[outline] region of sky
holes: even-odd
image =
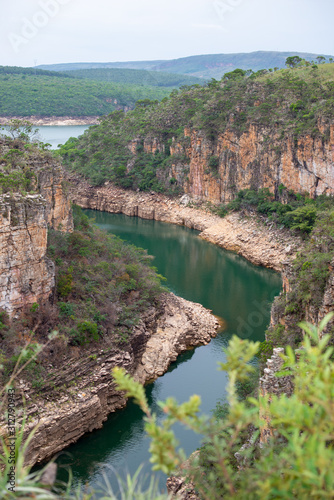
[[[116,0],[0,0],[1,13],[0,24],[0,65],[23,66],[69,62],[105,62],[172,59],[194,55],[207,54],[250,52],[259,50],[305,52],[334,55],[333,23],[334,15],[334,0]]]

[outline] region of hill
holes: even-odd
[[[30,68],[0,67],[0,116],[6,117],[19,116],[23,117],[36,116],[42,117],[53,116],[102,116],[118,109],[132,109],[137,101],[145,99],[160,100],[169,95],[174,87],[151,86],[140,84],[106,82],[75,78],[67,74],[62,74]]]
[[[88,79],[97,81],[129,84],[156,87],[164,87],[177,88],[184,85],[200,84],[204,84],[206,80],[186,75],[163,72],[134,69],[106,68],[96,68],[92,69],[82,69],[65,71],[60,74],[70,76],[76,78]]]
[[[138,104],[134,110],[126,114],[120,112],[109,115],[97,126],[92,127],[78,140],[68,142],[62,149],[65,160],[71,169],[77,170],[97,186],[110,180],[125,188],[181,193],[185,191],[197,197],[216,202],[232,200],[240,189],[269,187],[277,192],[279,185],[283,184],[294,191],[318,193],[333,191],[333,182],[328,165],[331,153],[330,137],[332,133],[330,128],[334,115],[334,64],[324,64],[292,69],[285,69],[270,73],[262,70],[249,76],[241,70],[229,73],[220,81],[213,80],[205,86],[193,86],[173,91],[170,97],[159,103],[146,102]]]
[[[261,69],[278,68],[284,68],[286,58],[292,56],[296,55],[309,61],[315,60],[319,54],[292,52],[259,51],[248,53],[198,55],[170,60],[140,61],[97,63],[69,63],[45,65],[37,66],[41,69],[56,71],[66,71],[86,69],[119,68],[137,69],[153,71],[162,71],[171,73],[184,74],[207,79],[213,78],[220,79],[227,72],[232,71],[238,67],[245,70],[250,69],[256,71]],[[322,54],[328,61],[331,56]]]

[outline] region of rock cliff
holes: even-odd
[[[6,194],[0,195],[0,307],[11,316],[18,310],[35,302],[46,300],[49,296],[54,286],[54,264],[46,258],[47,242],[47,231],[48,227],[68,232],[73,229],[73,225],[70,201],[62,167],[48,152],[43,152],[37,149],[31,149],[27,154],[22,143],[18,141],[10,143],[0,138],[0,161],[1,187]],[[18,179],[23,179],[22,183],[29,181],[31,194],[25,192],[22,186],[17,183]],[[7,193],[9,185],[11,193]],[[10,182],[14,183],[12,188]]]
[[[70,444],[78,440],[82,435],[95,429],[101,428],[109,413],[125,406],[126,400],[122,394],[115,390],[111,373],[112,367],[121,366],[142,383],[152,380],[166,372],[170,363],[176,359],[177,355],[189,348],[208,343],[219,327],[219,322],[211,313],[200,305],[192,303],[171,294],[163,294],[157,307],[147,311],[139,324],[134,330],[130,343],[123,349],[110,345],[103,348],[91,346],[87,349],[73,347],[64,351],[61,367],[56,369],[50,364],[49,376],[41,390],[35,389],[23,381],[20,382],[21,396],[27,401],[25,410],[29,424],[26,433],[36,428],[36,433],[26,455],[26,462],[30,464],[49,458]]]
[[[116,187],[109,183],[99,188],[93,187],[78,177],[70,176],[71,194],[73,201],[83,208],[87,208],[114,213],[122,213],[129,216],[136,216],[146,219],[156,220],[181,225],[201,231],[200,237],[231,251],[236,252],[255,264],[281,271],[284,262],[293,258],[301,243],[300,238],[293,236],[287,230],[275,227],[273,223],[267,225],[267,220],[247,214],[233,213],[222,219],[204,208],[198,209],[185,205],[184,197],[178,200],[169,198],[160,194],[138,193]]]
[[[240,135],[228,128],[213,141],[206,138],[204,134],[197,130],[184,128],[184,139],[177,141],[173,141],[170,149],[171,157],[171,165],[168,177],[177,179],[178,184],[192,197],[217,203],[231,201],[239,190],[266,188],[277,195],[279,185],[283,184],[289,189],[301,193],[307,192],[313,195],[334,194],[334,124],[330,124],[328,138],[303,135],[296,141],[292,136],[283,141],[279,133],[261,126],[253,124]],[[163,150],[164,146],[157,138],[145,138],[144,143],[144,152],[149,153]],[[319,121],[318,127],[323,133],[327,127]],[[134,153],[136,141],[129,147]],[[209,163],[213,157],[217,163]]]
[[[48,298],[54,285],[54,263],[46,258],[47,238],[46,200],[40,195],[22,196],[18,195],[0,195],[0,308],[6,310],[10,317],[17,310],[25,306]]]

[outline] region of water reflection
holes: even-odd
[[[281,290],[281,280],[279,274],[252,265],[239,256],[223,250],[198,238],[198,231],[158,222],[99,212],[85,211],[103,229],[147,250],[155,258],[153,263],[167,279],[167,284],[172,291],[186,299],[201,303],[226,321],[226,329],[208,345],[182,354],[165,375],[146,388],[152,409],[159,413],[157,402],[173,395],[180,403],[186,400],[194,393],[202,397],[202,411],[208,415],[218,401],[224,398],[227,381],[227,373],[217,371],[217,362],[225,360],[221,347],[226,347],[230,336],[235,333],[253,340],[263,340],[265,329],[269,323],[271,301]],[[88,483],[96,487],[103,482],[103,470],[107,475],[114,486],[117,482],[111,466],[120,471],[128,470],[132,475],[141,464],[145,464],[144,471],[149,472],[149,442],[143,428],[142,412],[130,401],[127,408],[110,416],[102,429],[89,434],[68,449],[72,457],[70,461],[76,482]],[[200,445],[200,437],[176,425],[176,434],[188,455]],[[160,486],[164,488],[166,476],[159,474]]]

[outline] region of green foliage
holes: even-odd
[[[214,156],[210,156],[208,163],[208,166],[214,176],[216,176],[218,175],[219,163],[219,157],[213,155]]]
[[[294,68],[298,66],[303,60],[303,59],[298,56],[289,56],[286,60],[286,66],[291,67],[289,68]]]
[[[57,292],[60,298],[67,298],[72,291],[73,287],[73,276],[72,272],[68,272],[68,273],[61,275],[58,280],[57,287]]]
[[[72,328],[69,333],[70,335],[70,343],[73,345],[84,345],[88,344],[93,341],[99,341],[99,329],[97,323],[90,321],[79,321],[76,326],[76,328]]]
[[[247,363],[258,349],[258,345],[233,337],[227,350],[227,362],[221,367],[229,372],[229,411],[224,411],[224,418],[209,422],[198,415],[198,398],[194,397],[178,407],[172,399],[160,404],[166,414],[166,420],[158,427],[155,415],[150,413],[145,396],[139,385],[121,370],[114,371],[118,388],[135,398],[146,414],[146,429],[152,439],[151,450],[151,460],[156,467],[169,473],[178,470],[183,456],[182,450],[176,450],[175,436],[170,431],[170,422],[179,421],[191,429],[205,434],[205,447],[198,458],[194,457],[189,469],[183,472],[194,485],[202,499],[249,499],[260,500],[284,498],[331,498],[334,494],[334,479],[332,473],[332,466],[334,458],[334,419],[332,409],[334,394],[334,365],[330,359],[334,349],[327,347],[329,338],[325,335],[320,341],[322,331],[331,316],[327,316],[318,328],[307,324],[301,325],[306,334],[297,362],[293,350],[288,347],[281,375],[291,375],[294,381],[294,393],[290,398],[284,394],[278,396],[266,394],[258,399],[252,398],[241,402],[237,396],[236,381],[244,381],[251,367]],[[272,437],[258,446],[259,429],[269,425],[274,431]],[[235,455],[238,451],[241,462],[237,463]],[[266,415],[266,420],[261,420],[261,415]],[[248,438],[247,446],[241,447]]]
[[[42,165],[51,158],[51,153],[45,148],[43,144],[38,142],[35,137],[35,131],[31,123],[25,120],[12,120],[9,124],[9,132],[11,136],[0,134],[0,193],[12,193],[17,192],[22,194],[35,193],[38,189],[38,172]]]
[[[83,346],[110,337],[115,344],[129,341],[133,328],[138,322],[141,314],[149,305],[154,303],[164,289],[161,285],[162,277],[156,274],[155,269],[151,267],[151,257],[143,250],[127,244],[115,236],[110,236],[94,227],[78,206],[73,206],[74,231],[68,234],[50,230],[49,234],[48,249],[56,263],[56,277],[57,283],[55,305],[58,309],[57,326],[65,336],[70,344]]]
[[[164,87],[135,84],[116,83],[74,78],[66,74],[52,73],[46,74],[42,71],[35,73],[25,73],[25,79],[15,72],[8,72],[5,76],[0,70],[0,115],[9,117],[22,116],[101,116],[109,113],[119,108],[133,108],[137,100],[142,99],[160,100],[169,95],[173,87]]]
[[[298,140],[299,135],[308,134],[324,138],[323,133],[318,127],[319,118],[329,124],[334,115],[334,103],[332,87],[334,78],[333,65],[323,65],[318,77],[314,76],[311,68],[303,66],[293,71],[285,70],[267,74],[250,74],[242,70],[236,70],[227,74],[221,81],[213,80],[206,85],[196,85],[186,86],[179,90],[174,90],[169,97],[159,102],[149,99],[140,100],[134,110],[125,114],[117,111],[104,118],[98,126],[92,127],[77,141],[71,140],[60,150],[67,167],[84,175],[95,185],[101,185],[106,181],[112,181],[125,188],[168,192],[175,185],[177,193],[184,183],[171,185],[172,165],[182,166],[186,170],[189,163],[188,154],[189,138],[184,135],[184,128],[199,130],[211,141],[215,142],[218,136],[228,130],[240,135],[248,130],[249,125],[266,126],[268,137],[272,134],[280,134],[283,141],[289,137]],[[159,143],[156,154],[145,152],[143,144],[155,140]],[[218,170],[217,160],[210,159],[207,166],[209,171],[216,177]],[[169,156],[174,139],[181,147],[181,153],[179,148]],[[129,149],[129,144],[135,137],[137,142],[132,144],[132,153]],[[264,147],[270,148],[270,141],[266,141]]]
[[[70,303],[58,302],[58,304],[59,310],[61,315],[68,317],[73,316],[75,311],[75,305]]]
[[[81,78],[104,82],[111,82],[128,85],[136,85],[154,87],[158,87],[177,88],[184,85],[201,84],[205,83],[203,79],[181,74],[176,74],[164,72],[122,68],[93,68],[91,69],[79,69],[66,71],[66,75],[76,78]]]
[[[317,214],[317,210],[315,206],[310,206],[306,205],[298,208],[292,211],[287,213],[288,221],[290,218],[291,224],[290,226],[292,230],[297,230],[303,233],[309,234],[312,230],[314,226],[316,220]]]
[[[258,358],[260,359],[261,365],[262,366],[264,366],[267,360],[271,357],[273,353],[273,349],[274,345],[272,341],[264,341],[260,343],[259,349],[257,353]]]
[[[34,302],[30,308],[30,312],[35,313],[37,310],[38,312],[39,307],[39,304],[35,302],[35,304]]]
[[[234,81],[242,78],[246,76],[246,71],[243,70],[239,68],[238,68],[230,72],[224,74],[224,79],[230,81]]]
[[[322,195],[312,200],[308,195],[295,194],[293,191],[287,192],[285,186],[280,185],[278,191],[282,201],[275,200],[274,196],[267,188],[256,190],[247,189],[239,191],[234,200],[225,206],[226,212],[236,210],[255,210],[260,214],[267,215],[269,219],[301,234],[306,235],[310,234],[316,223],[318,217],[325,211],[334,207],[334,200],[332,196],[326,196]],[[227,214],[223,212],[223,216]]]
[[[325,201],[323,197],[317,204],[318,213],[314,226],[301,250],[292,264],[289,279],[291,291],[285,295],[275,300],[274,307],[278,306],[280,300],[278,316],[287,326],[287,328],[280,324],[268,331],[266,335],[267,340],[272,340],[275,345],[284,345],[288,343],[292,345],[298,345],[302,338],[298,323],[303,320],[311,313],[313,317],[317,317],[323,305],[325,290],[329,283],[330,276],[332,272],[332,265],[334,254],[334,213],[331,199]],[[334,343],[334,335],[332,334],[330,342]],[[304,208],[312,206],[308,204]]]

